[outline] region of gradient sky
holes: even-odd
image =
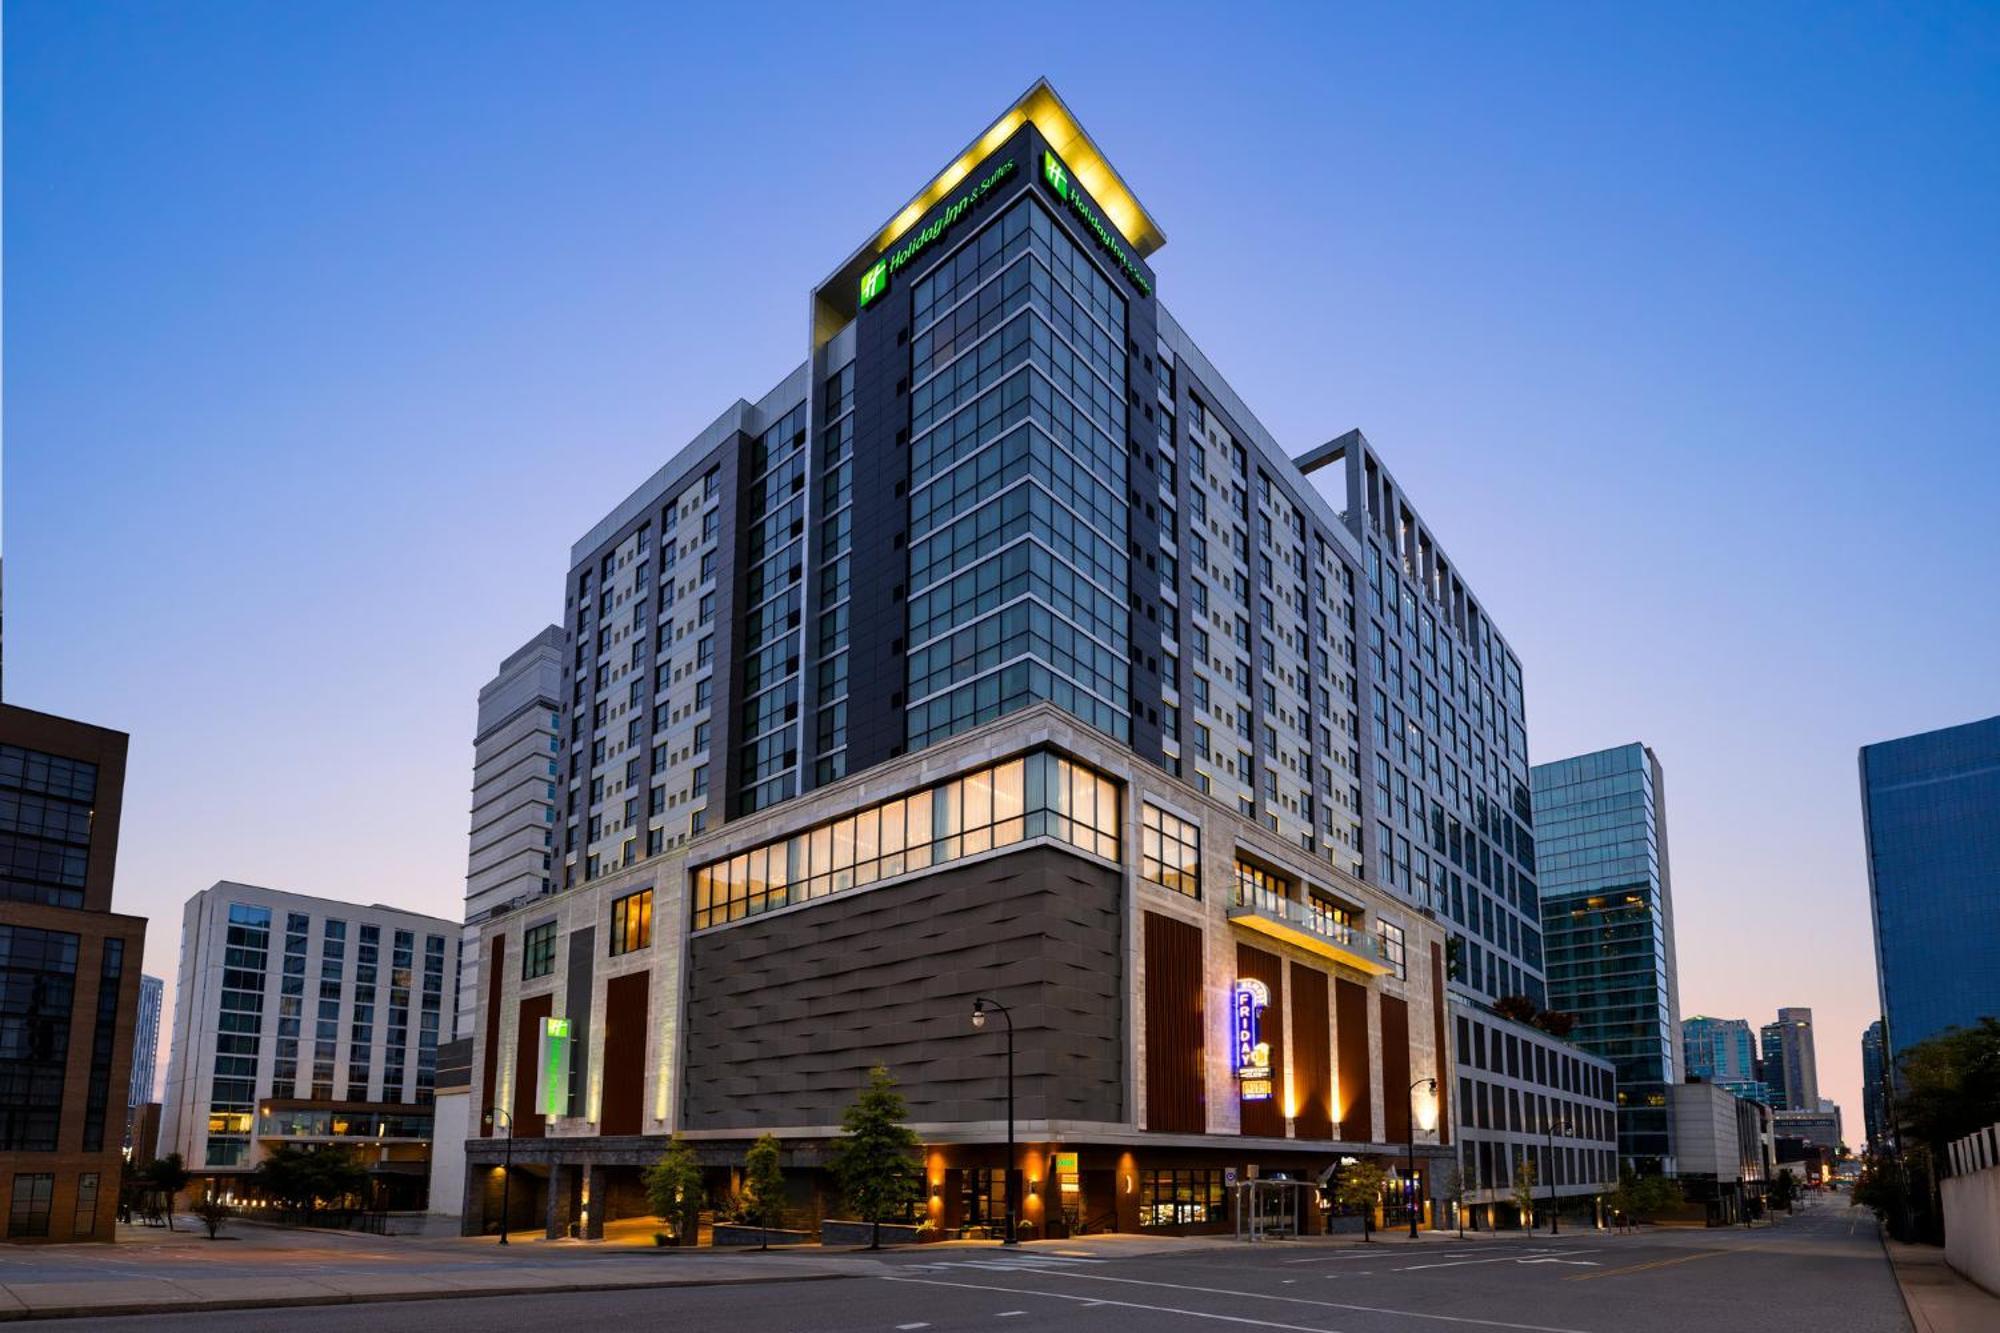
[[[1524,660],[1535,761],[1639,738],[1666,766],[1684,1010],[1767,1021],[1781,1003],[1815,1008],[1823,1083],[1860,1139],[1858,1036],[1877,1012],[1854,753],[1863,742],[2000,713],[2000,332],[2000,10],[1780,6],[1368,9],[1081,5],[702,6],[96,4],[16,0],[5,26],[5,537],[8,700],[132,733],[117,905],[152,917],[147,970],[173,977],[181,902],[220,877],[455,915],[463,890],[475,691],[508,652],[560,613],[568,545],[737,396],[756,399],[804,356],[808,291],[1038,74],[1048,75],[1172,238],[1154,260],[1162,298],[1294,454],[1359,424],[1375,442]]]

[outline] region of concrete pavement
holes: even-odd
[[[1884,1237],[1883,1243],[1917,1333],[1989,1333],[2000,1328],[2000,1297],[1985,1291],[1947,1266],[1942,1248],[1899,1243]]]

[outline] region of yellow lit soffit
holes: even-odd
[[[1167,238],[1046,80],[1042,77],[882,228],[868,249],[871,256],[887,250],[893,242],[963,180],[976,165],[1004,144],[1024,123],[1033,123],[1085,190],[1143,259],[1159,249]]]

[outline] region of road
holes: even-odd
[[[486,1298],[145,1317],[147,1333],[206,1333],[278,1327],[308,1333],[421,1329],[428,1333],[530,1327],[720,1328],[736,1333],[955,1333],[1056,1329],[1111,1333],[1203,1328],[1338,1333],[1426,1330],[1443,1333],[1642,1333],[1750,1329],[1763,1333],[1906,1333],[1911,1327],[1868,1214],[1830,1199],[1773,1229],[1457,1240],[1447,1235],[1338,1248],[1283,1242],[1134,1258],[1096,1257],[1085,1247],[1044,1246],[1011,1254],[995,1249],[912,1250],[855,1259],[855,1278],[810,1283]],[[133,1333],[133,1319],[60,1320],[65,1330]]]

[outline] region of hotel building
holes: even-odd
[[[491,915],[483,926],[471,1081],[484,1131],[468,1144],[467,1229],[495,1229],[506,1123],[516,1137],[515,1223],[593,1229],[639,1205],[636,1172],[677,1131],[723,1166],[766,1129],[787,1140],[792,1167],[810,1171],[869,1067],[884,1062],[901,1082],[930,1159],[929,1216],[946,1229],[988,1222],[1004,1192],[999,1035],[968,1022],[974,997],[997,999],[1014,1017],[1025,1212],[1040,1234],[1079,1229],[1228,1226],[1227,1184],[1257,1174],[1317,1177],[1345,1157],[1403,1158],[1415,1109],[1420,1175],[1454,1146],[1450,994],[1475,1011],[1500,995],[1543,993],[1520,666],[1451,561],[1358,430],[1292,457],[1272,438],[1160,302],[1152,261],[1165,235],[1051,88],[1038,82],[814,289],[808,357],[758,400],[736,402],[573,546],[564,602],[558,894]]]
[[[183,913],[179,973],[160,1134],[160,1153],[179,1152],[192,1172],[227,1192],[278,1144],[339,1145],[354,1149],[373,1177],[372,1201],[394,1209],[423,1205],[440,1034],[450,1031],[459,924],[378,905],[366,906],[225,881],[190,897]]]

